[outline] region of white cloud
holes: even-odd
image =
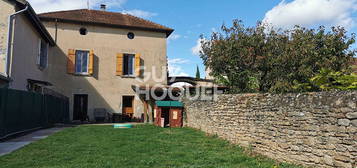
[[[66,10],[81,9],[87,8],[87,0],[28,0],[37,13]],[[97,8],[102,4],[106,4],[108,8],[122,7],[121,6],[128,0],[90,0],[89,6],[91,9],[96,8]]]
[[[86,0],[28,0],[37,13],[40,13],[56,11],[68,10],[79,9],[84,9],[88,8],[88,1]],[[89,8],[92,9],[98,9],[100,6],[100,4],[106,4],[108,9],[120,8],[128,1],[126,0],[89,0]],[[154,13],[137,9],[132,9],[134,10],[123,10],[120,12],[143,18],[149,18],[155,16],[157,16],[157,13]]]
[[[156,16],[159,14],[155,13],[154,13],[146,11],[135,9],[133,10],[123,10],[122,13],[125,13],[135,16],[142,18],[150,18],[154,16]]]
[[[173,84],[172,83],[171,87],[182,87],[189,86],[189,87],[194,85],[184,82],[178,82]]]
[[[186,64],[189,63],[189,60],[184,59],[180,58],[176,58],[174,59],[169,59],[168,62],[168,68],[170,76],[190,76],[184,71],[184,67],[183,69],[182,64]]]
[[[356,24],[352,15],[356,11],[357,7],[357,0],[296,0],[289,2],[283,1],[266,13],[263,22],[270,24],[275,27],[286,28],[290,28],[296,25],[307,26],[305,27],[321,25],[330,26],[342,26],[348,29],[353,27]]]
[[[211,28],[211,31],[214,32],[218,32],[216,28],[212,27],[214,28]]]
[[[167,40],[168,40],[168,42],[176,40],[182,37],[180,36],[182,35],[176,34],[171,34]]]
[[[175,58],[173,59],[169,59],[168,62],[170,64],[184,64],[189,63],[189,60],[184,59],[180,58]]]
[[[204,41],[205,41],[205,39],[201,40],[203,39],[198,39],[195,46],[192,48],[191,49],[192,54],[195,55],[199,56],[201,51],[202,51],[202,49],[201,42]]]

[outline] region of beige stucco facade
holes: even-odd
[[[10,64],[10,70],[9,74],[11,78],[14,82],[10,82],[9,87],[13,89],[23,90],[27,90],[26,85],[27,87],[27,79],[37,80],[42,81],[46,81],[48,76],[49,76],[48,72],[48,68],[41,70],[40,69],[37,64],[37,61],[39,53],[40,43],[39,43],[42,38],[27,18],[23,15],[18,15],[15,19],[14,27],[13,44],[13,49]],[[53,57],[53,55],[49,55],[49,57]]]
[[[61,93],[70,98],[70,116],[73,117],[73,100],[75,94],[88,94],[88,115],[91,121],[94,119],[93,112],[95,108],[105,108],[108,112],[115,113],[122,113],[122,96],[137,96],[131,85],[150,85],[161,84],[165,85],[167,81],[166,34],[155,32],[130,30],[126,29],[80,24],[60,23],[48,22],[43,23],[57,43],[57,47],[52,48],[50,52],[49,65],[49,81],[55,85],[53,89]],[[94,50],[94,72],[92,76],[78,76],[67,73],[67,54],[69,49]],[[116,53],[141,54],[141,66],[145,66],[144,74],[149,77],[148,79],[138,78],[127,78],[116,75]],[[144,109],[143,101],[137,98],[134,102],[134,116],[138,118],[142,116]],[[80,35],[79,28],[85,27],[88,31],[88,35]],[[127,38],[127,32],[133,32],[136,36],[132,40]],[[157,72],[155,75],[158,80],[154,80],[153,76],[148,75],[154,73],[153,70]],[[153,111],[150,107],[149,111]]]
[[[37,60],[39,52],[39,41],[43,39],[26,15],[22,13],[13,17],[13,21],[12,32],[11,44],[9,48],[11,54],[8,56],[9,62],[9,70],[8,74],[12,82],[10,82],[8,87],[12,89],[23,90],[27,90],[27,80],[29,79],[43,81],[47,80],[48,73],[48,69],[40,70],[37,65]],[[5,69],[8,46],[8,17],[21,9],[16,9],[16,5],[13,3],[8,2],[10,1],[1,0],[0,3],[1,7],[0,14],[0,27],[1,25],[0,34],[1,39],[0,44],[0,67],[1,73],[5,74]]]
[[[133,85],[142,86],[167,85],[167,67],[166,44],[167,34],[163,32],[125,28],[60,22],[56,23],[52,21],[43,21],[43,24],[52,37],[56,41],[56,46],[49,47],[48,52],[48,64],[45,69],[41,69],[37,66],[40,47],[40,39],[44,40],[42,29],[34,26],[34,21],[29,17],[28,13],[22,13],[13,18],[13,30],[10,47],[7,46],[8,28],[8,19],[10,15],[21,9],[16,9],[16,4],[13,4],[6,0],[0,0],[0,73],[5,74],[5,69],[7,53],[7,48],[10,48],[9,66],[9,70],[8,74],[11,80],[8,87],[12,89],[23,90],[27,90],[28,83],[28,79],[39,81],[48,82],[54,86],[45,86],[45,87],[68,97],[70,104],[70,119],[73,119],[74,94],[83,94],[88,95],[88,115],[90,120],[94,120],[94,109],[105,109],[110,113],[122,113],[123,101],[123,96],[134,96],[136,97],[133,103],[135,118],[142,118],[145,110],[148,115],[147,118],[152,118],[153,110],[153,101],[148,101],[149,106],[145,106],[146,103],[139,97],[132,87]],[[67,73],[68,49],[83,50],[94,50],[93,74],[86,76],[75,75]],[[117,53],[128,54],[140,54],[140,65],[144,68],[142,77],[129,77],[117,76]],[[80,28],[87,28],[88,35],[82,35],[78,32]],[[134,40],[127,37],[128,32],[133,32],[135,36]]]
[[[0,43],[0,74],[5,75],[5,64],[7,52],[8,33],[8,19],[11,14],[15,13],[15,5],[6,0],[0,0]]]

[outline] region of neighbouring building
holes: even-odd
[[[36,14],[29,3],[19,0],[0,0],[1,8],[0,15],[1,35],[0,51],[1,61],[0,66],[2,74],[0,80],[7,84],[10,89],[27,90],[38,92],[48,92],[59,93],[69,98],[70,102],[70,114],[71,120],[95,120],[95,116],[101,112],[116,114],[122,114],[141,121],[153,121],[155,100],[145,100],[137,94],[133,86],[156,85],[167,85],[167,65],[166,40],[174,30],[170,28],[127,14],[104,11],[106,6],[102,6],[102,10],[91,10],[85,9]],[[18,13],[11,17],[13,21],[12,26],[8,26],[8,17],[17,11]],[[7,37],[11,37],[8,43]]]
[[[56,44],[46,29],[43,25],[30,5],[25,0],[0,0],[0,76],[0,87],[9,87],[14,89],[25,90],[30,89],[29,81],[32,81],[32,84],[46,80],[46,76],[48,75],[47,64],[48,50]]]
[[[154,106],[137,96],[135,90],[131,88],[134,85],[148,85],[167,84],[167,70],[166,41],[173,30],[164,26],[127,14],[108,12],[104,10],[90,10],[84,9],[76,10],[55,12],[40,14],[39,16],[45,26],[56,41],[57,46],[52,52],[54,61],[51,70],[53,75],[49,77],[49,81],[56,84],[56,89],[70,98],[71,103],[70,107],[74,121],[86,117],[81,114],[87,114],[92,121],[95,115],[95,111],[105,110],[111,113],[121,113],[136,119],[152,118],[143,115],[152,114]]]
[[[212,70],[208,67],[206,67],[205,72],[205,79],[212,80],[214,80],[214,78],[211,74]]]

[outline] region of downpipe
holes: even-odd
[[[12,60],[13,41],[13,29],[14,27],[13,22],[16,16],[17,15],[22,13],[28,10],[28,5],[25,5],[27,6],[23,9],[15,13],[10,15],[8,19],[8,33],[7,50],[7,55],[5,59],[5,74],[9,79],[10,77],[10,60]]]

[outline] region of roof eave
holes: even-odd
[[[81,24],[84,23],[94,25],[105,26],[119,28],[133,29],[146,31],[161,32],[166,34],[166,38],[168,38],[174,31],[174,29],[159,29],[146,27],[128,26],[124,25],[120,25],[101,23],[95,22],[81,21],[69,19],[57,18],[53,17],[39,16],[39,19],[43,21],[54,21],[70,23],[77,23]]]
[[[172,30],[167,31],[166,36],[167,39],[174,31],[174,29],[170,29]]]
[[[40,20],[36,13],[32,7],[28,2],[27,4],[29,7],[27,14],[29,15],[27,15],[32,22],[33,24],[39,32],[42,37],[51,45],[49,46],[55,46],[56,44],[54,40],[50,34],[44,26]]]
[[[15,2],[16,6],[21,9],[23,9],[27,6],[28,6],[28,10],[26,12],[27,15],[26,15],[38,32],[50,45],[51,46],[55,46],[56,44],[52,37],[47,30],[43,25],[39,18],[38,17],[36,13],[30,4],[30,3],[24,0],[9,0]]]

